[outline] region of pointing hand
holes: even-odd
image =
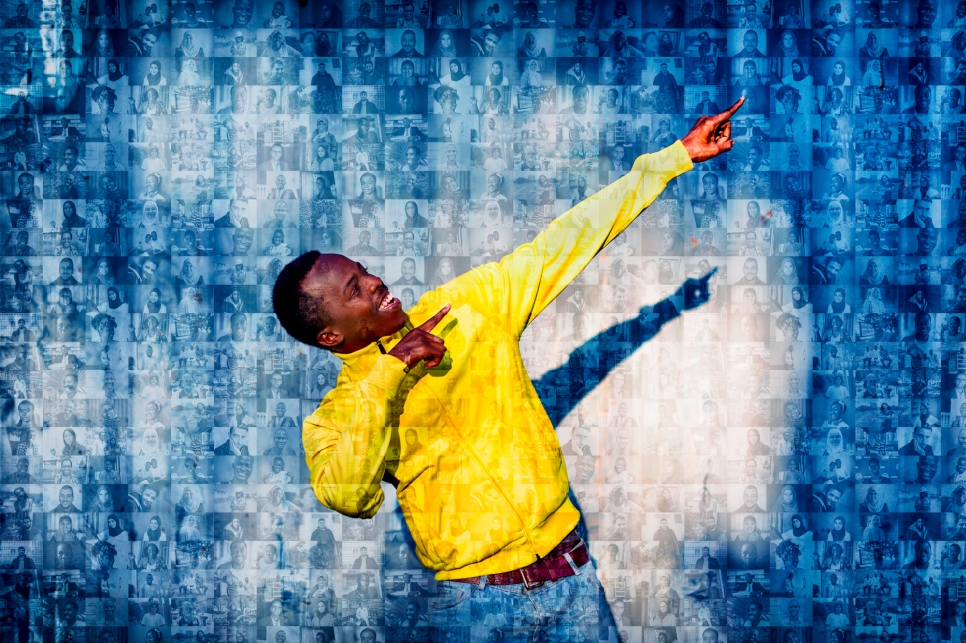
[[[441,362],[446,351],[444,339],[430,333],[451,309],[451,304],[447,304],[431,318],[411,331],[388,353],[404,362],[411,369],[424,359],[427,368],[433,368]]]
[[[731,138],[731,126],[730,117],[744,104],[746,98],[742,97],[725,111],[715,116],[701,116],[682,141],[693,162],[698,163],[706,161],[732,149],[734,142]]]

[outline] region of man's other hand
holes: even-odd
[[[730,119],[735,112],[741,107],[746,98],[742,97],[726,111],[714,116],[701,116],[682,141],[694,164],[706,161],[732,149],[734,142],[731,138],[732,125]]]
[[[430,333],[451,309],[451,304],[447,304],[437,313],[421,325],[415,328],[402,339],[388,354],[404,362],[410,369],[415,367],[419,362],[425,359],[427,368],[432,368],[438,365],[443,359],[446,349],[443,339]]]
[[[717,271],[716,267],[702,277],[696,279],[692,278],[687,279],[681,286],[676,295],[683,296],[684,306],[684,310],[691,310],[700,306],[709,301],[710,297],[710,281]]]

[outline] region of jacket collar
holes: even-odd
[[[370,369],[378,357],[383,353],[387,353],[395,347],[403,337],[414,328],[407,314],[407,321],[403,328],[391,335],[382,337],[363,348],[349,354],[336,354],[342,361],[345,368],[350,372]]]

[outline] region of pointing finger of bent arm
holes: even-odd
[[[440,322],[451,309],[452,305],[448,303],[431,318],[416,328],[429,332],[434,329],[436,325]]]

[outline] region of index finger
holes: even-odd
[[[713,120],[719,123],[726,121],[731,118],[743,104],[746,98],[742,96],[730,107],[726,110],[713,117]]]
[[[451,310],[451,304],[448,303],[432,317],[417,328],[428,332],[432,330],[443,318]]]

